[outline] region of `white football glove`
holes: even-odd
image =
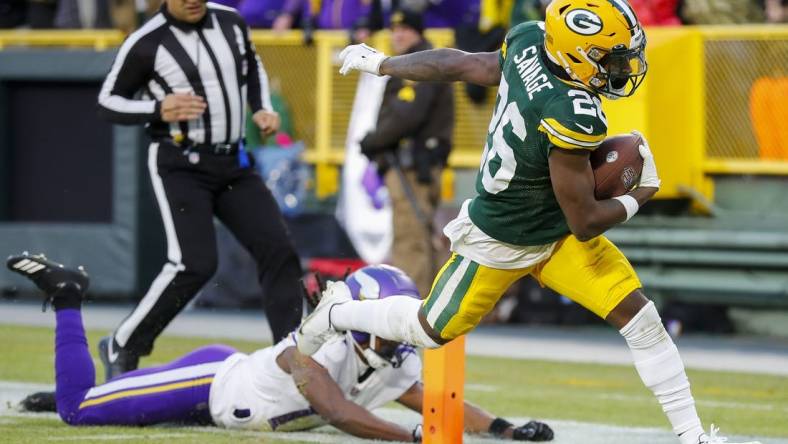
[[[649,187],[660,188],[661,181],[658,176],[656,166],[653,155],[650,150],[647,140],[639,131],[633,129],[632,133],[640,137],[643,143],[639,147],[640,156],[644,159],[639,185],[639,187]]]
[[[323,292],[324,298],[328,293],[336,295],[338,299],[352,299],[352,295],[348,286],[344,281],[333,281],[329,280],[326,284],[326,288]]]
[[[347,75],[350,71],[354,69],[380,76],[379,68],[381,64],[387,57],[385,54],[367,45],[363,44],[349,45],[340,52],[339,57],[343,62],[339,72],[343,75]]]

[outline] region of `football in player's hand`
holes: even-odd
[[[598,148],[591,153],[590,160],[594,175],[595,183],[595,196],[597,200],[607,199],[625,194],[633,189],[638,183],[643,166],[643,161],[638,148],[642,141],[640,136],[628,133],[606,138]]]

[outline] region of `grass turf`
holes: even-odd
[[[634,369],[628,366],[566,363],[495,358],[468,357],[466,373],[466,398],[500,416],[508,416],[562,419],[628,426],[650,426],[667,428],[668,424],[652,395],[641,383]],[[723,425],[725,433],[765,436],[788,437],[788,424],[784,420],[788,411],[788,377],[690,370],[689,374],[700,413],[706,424],[713,422]],[[41,442],[41,436],[56,436],[63,439],[91,436],[100,441],[103,436],[113,436],[112,441],[131,442],[146,442],[164,440],[179,442],[260,442],[260,436],[241,432],[219,433],[180,427],[133,428],[125,427],[69,427],[52,418],[0,417],[0,442]],[[47,328],[0,325],[0,368],[0,380],[35,383],[53,383],[53,332]],[[141,366],[162,364],[210,342],[194,338],[163,337],[158,341],[153,355],[143,360]],[[248,341],[222,341],[246,352],[255,350],[260,344]],[[104,332],[87,332],[92,349]],[[265,438],[266,443],[295,442]]]

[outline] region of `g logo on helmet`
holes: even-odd
[[[567,14],[565,18],[565,22],[570,29],[575,32],[582,35],[593,35],[599,33],[602,29],[603,22],[599,16],[593,12],[586,9],[574,9]]]

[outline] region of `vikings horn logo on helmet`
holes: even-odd
[[[357,280],[360,286],[359,293],[358,295],[360,300],[373,299],[378,299],[380,296],[380,284],[376,279],[366,273],[362,269],[353,274],[356,280]]]

